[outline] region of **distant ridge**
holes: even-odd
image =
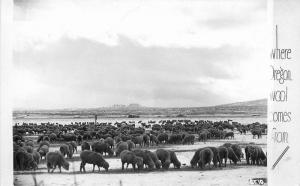
[[[239,102],[233,103],[218,105],[214,107],[230,107],[245,106],[249,106],[247,107],[254,106],[267,106],[267,104],[268,100],[266,99],[260,99],[256,100],[249,101]]]

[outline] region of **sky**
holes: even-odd
[[[244,1],[236,0],[154,0],[150,1],[138,0],[42,0],[14,0],[14,53],[13,58],[14,72],[14,108],[37,109],[74,108],[88,108],[135,103],[145,106],[168,107],[186,107],[209,106],[234,102],[266,98],[268,90],[267,85],[269,78],[266,73],[268,65],[266,46],[267,30],[267,1],[259,0]]]

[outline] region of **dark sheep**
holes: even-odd
[[[207,147],[210,148],[212,151],[214,156],[213,157],[213,161],[214,167],[217,167],[217,163],[219,163],[219,167],[221,163],[220,164],[220,159],[218,151],[219,150],[215,147]]]
[[[156,136],[154,135],[150,135],[150,144],[155,145],[153,144],[158,145],[159,142]]]
[[[239,161],[239,159],[236,155],[231,147],[229,147],[227,148],[228,152],[228,157],[230,160],[230,164],[232,160],[233,161],[235,165],[236,163],[237,165],[237,161]]]
[[[93,164],[93,171],[94,173],[95,165],[97,165],[100,173],[100,167],[102,167],[107,171],[108,171],[109,165],[107,161],[103,158],[101,154],[88,150],[85,150],[80,153],[81,162],[80,167],[80,172],[82,172],[82,168],[86,173],[85,166],[86,163],[90,164]]]
[[[195,136],[191,134],[187,135],[183,138],[182,143],[185,144],[194,144]]]
[[[46,156],[46,162],[48,171],[49,173],[51,168],[52,168],[52,172],[51,170],[52,174],[56,168],[57,165],[60,171],[61,174],[61,168],[62,166],[65,170],[69,170],[69,163],[68,163],[60,152],[56,151],[57,152],[48,152]]]
[[[143,158],[135,155],[132,151],[127,150],[123,150],[120,155],[121,160],[122,164],[122,170],[124,170],[124,164],[127,163],[127,165],[126,169],[127,169],[129,164],[132,164],[133,169],[135,170],[137,164],[138,168],[138,169],[142,169],[143,167]]]
[[[37,163],[35,162],[32,154],[27,152],[22,151],[18,151],[17,153],[16,151],[16,164],[17,170],[34,169],[34,170],[38,168],[37,165]]]
[[[212,150],[210,149],[212,148],[205,148],[201,150],[199,154],[200,158],[199,156],[199,160],[198,163],[201,169],[203,169],[204,168],[207,163],[208,165],[208,167],[211,168],[210,166],[210,162],[213,160],[214,154]]]
[[[81,135],[78,135],[76,139],[77,143],[80,145],[81,145],[83,138]]]
[[[241,148],[238,144],[235,144],[231,145],[231,147],[238,158],[241,163],[241,158],[245,157],[244,156],[244,155]]]
[[[63,144],[59,147],[61,148],[59,149],[62,155],[65,156],[65,155],[69,156],[70,152],[69,145],[67,144]]]
[[[122,151],[124,150],[128,150],[128,143],[126,142],[120,142],[117,146],[116,152],[116,156],[119,156]]]
[[[50,143],[47,141],[42,141],[39,145],[39,146],[37,150],[38,152],[40,148],[45,145],[49,147],[48,148],[50,147]]]
[[[157,136],[159,143],[166,143],[168,140],[168,135],[165,133],[161,133]]]
[[[230,137],[232,140],[234,137],[234,133],[232,132],[227,132],[225,135],[225,139]]]
[[[199,148],[201,149],[196,150],[190,162],[192,168],[196,167],[198,162],[199,162],[200,156],[200,151],[204,148]]]
[[[181,163],[178,159],[174,151],[170,151],[169,149],[170,157],[170,161],[174,166],[176,168],[180,169],[181,165]]]
[[[91,150],[91,148],[88,142],[83,142],[81,145],[81,149],[82,151],[87,150]]]
[[[168,169],[170,165],[171,161],[170,152],[164,149],[157,149],[156,152],[156,154],[158,158],[161,162],[162,166],[164,169]]]
[[[127,142],[128,146],[128,150],[130,151],[134,148],[135,144],[130,140],[125,141]]]
[[[149,166],[147,167],[151,170],[153,169],[155,165],[150,155],[145,152],[145,151],[140,149],[136,149],[132,151],[135,155],[140,157],[143,158],[143,164]]]
[[[225,163],[225,165],[224,163],[225,167],[226,167],[228,156],[228,151],[226,147],[222,146],[221,146],[219,147],[218,148],[219,155],[220,159],[220,162],[219,167],[221,167],[222,162],[223,164],[223,158]]]
[[[75,141],[70,141],[72,142],[67,143],[72,145],[72,150],[74,154],[75,150],[77,153],[77,145]]]
[[[161,163],[158,158],[156,154],[156,153],[146,150],[145,151],[146,153],[150,155],[151,158],[154,163],[156,168],[159,169],[160,169],[162,165],[161,164]]]
[[[144,146],[149,146],[150,144],[150,137],[146,134],[143,135],[143,140]]]
[[[40,149],[39,147],[39,151],[38,151],[41,157],[41,159],[44,157],[46,157],[46,155],[49,151],[49,147],[47,145],[43,145]]]
[[[113,151],[106,142],[105,144],[104,141],[102,142],[94,142],[92,145],[92,151],[94,151],[102,154],[103,156],[103,152],[105,156],[106,152],[109,156],[113,156]]]
[[[109,145],[112,150],[114,146],[114,141],[112,137],[107,137],[104,142]]]
[[[40,158],[41,160],[40,154],[38,152],[34,150],[32,153],[34,159],[37,165],[40,163]]]
[[[264,165],[267,159],[267,158],[263,151],[261,147],[249,145],[245,147],[245,151],[247,164],[249,164],[249,159],[251,160],[251,164],[253,165],[257,164],[255,165],[260,165],[260,164]]]

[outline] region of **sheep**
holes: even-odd
[[[231,147],[229,147],[227,148],[228,152],[228,157],[230,160],[230,164],[232,160],[233,161],[235,165],[236,163],[237,165],[237,161],[239,161],[239,159],[236,155]]]
[[[143,164],[147,165],[150,170],[152,170],[153,169],[155,165],[150,155],[148,154],[143,150],[140,149],[136,149],[132,151],[135,155],[143,158]]]
[[[40,147],[38,151],[42,160],[43,156],[46,157],[46,155],[49,151],[49,147],[46,145],[42,145],[44,146]]]
[[[83,142],[81,145],[81,151],[88,150],[92,149],[91,148],[88,142]]]
[[[126,142],[120,142],[117,146],[116,152],[116,156],[119,156],[122,151],[124,150],[128,150],[128,143]]]
[[[72,150],[74,154],[75,150],[77,153],[77,145],[75,141],[70,141],[72,142],[67,143],[72,145]]]
[[[182,143],[185,144],[194,144],[195,136],[191,134],[187,135],[183,138]]]
[[[173,163],[174,167],[180,169],[181,165],[181,163],[178,159],[174,151],[170,151],[169,149],[170,157],[170,162]]]
[[[39,151],[41,147],[45,145],[49,147],[48,148],[50,147],[50,143],[47,141],[42,141],[39,145],[38,149],[36,150]]]
[[[132,164],[133,169],[135,170],[137,164],[138,168],[138,169],[142,169],[143,167],[143,158],[135,155],[132,151],[127,150],[123,150],[120,155],[121,160],[122,164],[122,170],[124,170],[124,164],[127,163],[127,165],[126,169],[127,169],[129,164]]]
[[[219,147],[218,148],[219,155],[220,159],[220,162],[219,167],[221,167],[222,162],[223,164],[223,158],[225,162],[225,167],[226,167],[228,156],[228,151],[226,147],[222,146],[221,146]]]
[[[235,144],[231,145],[231,147],[238,158],[241,163],[241,158],[245,157],[244,156],[244,155],[241,148],[238,144]]]
[[[209,148],[205,148],[201,150],[199,154],[199,159],[198,163],[201,169],[203,169],[204,168],[207,163],[210,169],[211,168],[210,165],[210,163],[213,159],[214,155],[213,151]]]
[[[62,166],[65,170],[69,170],[69,163],[65,160],[64,156],[59,152],[58,151],[54,152],[48,152],[46,156],[46,161],[48,172],[49,174],[51,167],[52,169],[51,173],[53,173],[56,168],[57,165],[60,171],[61,174],[61,168]]]
[[[201,149],[196,150],[190,162],[192,168],[195,168],[193,167],[197,166],[197,164],[200,158],[200,151],[204,148],[199,148]]]
[[[231,139],[234,139],[234,133],[232,132],[227,132],[225,135],[225,139],[228,138],[229,140],[229,136]]]
[[[80,172],[82,172],[82,168],[86,173],[85,166],[86,163],[90,164],[93,164],[93,171],[94,173],[95,165],[97,165],[100,173],[100,167],[102,167],[107,171],[108,171],[109,165],[107,161],[103,158],[101,154],[95,152],[90,150],[85,150],[80,153],[81,162],[80,167]]]
[[[161,164],[161,163],[158,158],[156,154],[156,153],[146,150],[145,151],[146,153],[150,155],[151,158],[154,163],[156,168],[159,169],[160,169],[162,165]]]
[[[34,159],[32,154],[24,151],[17,151],[15,157],[16,155],[16,165],[17,169],[22,170],[24,170],[28,168],[37,169],[37,164]]]
[[[103,142],[96,142],[92,144],[92,151],[93,151],[103,154],[108,153],[109,156],[113,156],[113,150],[111,149],[110,148],[108,144]]]
[[[212,150],[213,154],[213,161],[214,167],[217,167],[217,163],[219,162],[219,167],[220,165],[220,159],[218,151],[219,150],[215,147],[206,147],[209,148]]]
[[[59,149],[61,153],[64,157],[66,154],[68,158],[69,157],[71,156],[70,147],[68,144],[63,144],[59,147],[61,148]]]
[[[114,146],[114,141],[112,137],[107,137],[104,142],[109,145],[112,150]]]
[[[125,141],[127,142],[128,146],[128,150],[130,151],[134,148],[135,144],[130,140]]]
[[[158,158],[161,162],[162,166],[164,169],[168,169],[170,165],[171,161],[170,152],[164,149],[157,149],[156,152],[156,154]]]
[[[40,154],[36,151],[34,150],[32,153],[34,159],[37,165],[39,164],[41,157],[40,159]]]

